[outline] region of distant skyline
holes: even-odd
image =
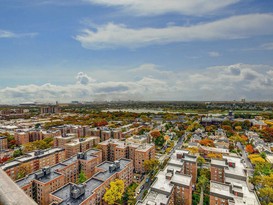
[[[197,100],[204,101],[239,100],[244,98],[250,101],[273,100],[273,1],[243,0],[199,0],[193,1],[175,0],[28,0],[0,0],[0,104],[10,103],[15,104],[29,101],[48,102],[58,102],[105,100],[178,100],[184,101]]]

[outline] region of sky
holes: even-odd
[[[16,104],[24,102],[58,102],[108,100],[179,100],[183,101],[192,100],[210,101],[219,100],[239,100],[244,98],[250,101],[273,100],[273,1],[247,0],[198,0],[192,1],[184,0],[28,0],[0,0],[0,104]]]

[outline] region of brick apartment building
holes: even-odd
[[[61,109],[57,101],[56,104],[57,105],[49,105],[41,106],[40,111],[41,114],[57,114],[61,112]]]
[[[14,132],[14,137],[17,145],[22,145],[29,142],[33,142],[38,140],[42,140],[49,137],[55,137],[60,135],[60,131],[56,130],[57,131],[47,131],[39,129],[27,129],[23,130],[16,130],[15,134]]]
[[[31,173],[36,171],[44,167],[48,166],[52,166],[66,159],[66,157],[65,150],[61,148],[55,148],[51,149],[43,150],[39,150],[32,152],[31,152],[23,156],[19,157],[14,160],[1,165],[1,167],[13,180],[17,179],[18,176],[20,172],[20,170],[23,166],[26,168],[24,168],[27,173]]]
[[[79,152],[85,152],[85,151],[90,149],[95,146],[98,145],[99,141],[100,141],[99,137],[88,137],[86,138],[75,138],[71,140],[71,142],[66,143],[64,146],[64,147],[66,151],[66,156],[69,157],[70,157],[78,153]]]
[[[89,178],[94,175],[96,170],[96,166],[101,163],[101,151],[92,149],[84,153],[80,153],[62,162],[50,167],[49,166],[45,167],[38,171],[31,174],[20,180],[16,181],[17,185],[24,190],[26,194],[32,198],[39,204],[43,205],[47,205],[50,203],[49,198],[49,194],[55,191],[59,188],[70,182],[77,183],[78,177],[80,172],[82,171],[86,174],[87,178]]]
[[[210,169],[211,173],[210,192],[210,205],[237,205],[241,204],[248,205],[261,205],[256,194],[252,189],[251,191],[247,183],[246,169],[243,163],[243,159],[238,157],[224,156],[222,160],[220,159],[211,159],[211,165]]]
[[[57,130],[61,132],[61,135],[74,134],[79,138],[81,137],[96,136],[98,136],[93,134],[92,133],[90,126],[71,125],[60,125],[62,126],[57,126],[52,128],[53,130]]]
[[[135,168],[135,172],[139,173],[143,173],[145,172],[144,167],[144,161],[147,160],[154,159],[155,157],[155,145],[153,144],[144,144],[126,143],[125,141],[121,141],[117,139],[110,139],[103,142],[99,143],[99,145],[102,150],[102,156],[103,160],[112,161],[119,160],[117,159],[124,158],[131,159],[133,160],[133,164]]]
[[[156,178],[151,187],[148,193],[144,199],[135,203],[138,205],[174,205],[178,204],[191,205],[192,203],[192,192],[193,178],[192,176],[183,174],[184,170],[183,171],[184,163],[179,156],[182,153],[175,153],[171,156],[171,160],[168,163],[164,170],[160,171],[156,176]]]
[[[181,160],[183,162],[183,166],[182,173],[188,175],[192,176],[192,182],[195,184],[197,180],[197,157],[193,155],[190,155],[188,151],[184,150],[176,150],[176,155],[177,159]]]
[[[91,178],[82,184],[78,185],[71,183],[67,184],[56,191],[50,194],[49,201],[50,199],[51,204],[72,204],[77,205],[102,204],[102,199],[107,187],[109,187],[110,182],[116,179],[120,179],[124,181],[125,185],[125,188],[129,186],[132,182],[133,176],[133,161],[126,159],[121,159],[114,162],[104,162],[96,167],[96,174]]]
[[[3,136],[0,136],[0,152],[8,149],[8,146],[7,137]]]

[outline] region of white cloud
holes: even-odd
[[[83,30],[80,34],[76,35],[75,39],[81,43],[83,47],[91,49],[97,49],[121,47],[126,47],[133,48],[156,44],[165,44],[177,42],[202,41],[208,41],[232,39],[238,39],[252,37],[252,36],[267,35],[273,34],[273,27],[267,25],[273,25],[273,14],[249,14],[245,15],[235,16],[207,23],[198,24],[189,26],[170,26],[163,28],[143,28],[139,29],[129,28],[124,25],[120,24],[109,23],[105,25],[98,26],[92,30],[88,29]]]
[[[78,83],[84,85],[86,85],[92,82],[95,82],[96,80],[90,77],[86,74],[82,72],[80,72],[78,73],[76,78]]]
[[[1,30],[0,28],[0,38],[13,38],[28,37],[33,37],[37,35],[39,33],[16,33],[9,31],[5,30]]]
[[[261,49],[268,50],[273,50],[273,42],[269,42],[271,43],[266,43],[262,45],[261,44]]]
[[[220,53],[215,51],[212,51],[207,54],[211,57],[219,57],[220,55]]]
[[[215,0],[196,0],[192,1],[186,0],[146,0],[84,0],[87,2],[108,6],[116,6],[120,7],[130,14],[133,13],[137,15],[158,15],[172,12],[181,14],[192,15],[199,16],[197,15],[209,14],[213,12],[239,2],[239,0],[227,0],[223,1]]]
[[[0,90],[0,104],[5,103],[17,103],[25,101],[49,101],[53,102],[57,100],[61,102],[68,102],[72,100],[84,100],[88,101],[93,100],[230,100],[239,99],[243,96],[250,100],[273,100],[273,66],[265,65],[259,65],[237,64],[225,66],[217,66],[206,68],[202,70],[187,72],[181,70],[180,72],[169,71],[165,71],[152,64],[146,64],[124,73],[124,80],[115,81],[115,77],[110,81],[93,81],[91,77],[84,73],[79,73],[76,77],[77,81],[73,84],[63,85],[61,86],[48,83],[43,85],[38,85],[32,84],[13,87],[7,87]],[[134,79],[128,80],[134,71],[138,73],[140,79]],[[145,70],[150,69],[150,76],[148,76],[141,70]],[[168,74],[166,78],[157,74],[167,72]]]

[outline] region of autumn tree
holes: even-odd
[[[199,143],[204,146],[213,147],[214,147],[214,144],[213,140],[207,139],[209,138],[206,138],[201,140],[200,139]]]
[[[107,204],[111,205],[115,204],[118,200],[121,200],[124,192],[124,184],[123,180],[117,179],[114,181],[110,182],[110,188],[106,188],[106,191],[103,197],[103,199]]]
[[[188,150],[190,154],[194,154],[194,155],[198,153],[198,148],[196,147],[189,147],[185,149]]]
[[[20,179],[24,177],[31,172],[31,170],[29,166],[25,164],[20,164],[22,165],[19,165],[16,179],[18,179],[16,180]]]
[[[221,153],[208,153],[207,156],[209,158],[218,159],[222,159],[223,157]]]
[[[197,162],[199,166],[200,165],[202,168],[202,165],[206,162],[204,158],[200,156],[197,158]]]
[[[271,187],[264,187],[260,189],[259,190],[259,195],[261,199],[262,197],[262,201],[266,203],[264,204],[270,204],[268,203],[273,202],[273,188]]]
[[[246,146],[245,150],[246,148],[246,152],[249,152],[247,153],[252,154],[254,151],[254,149],[252,145],[250,144],[246,145]]]
[[[154,139],[155,139],[161,136],[161,135],[160,131],[156,130],[152,131],[151,130],[150,134],[153,138]]]
[[[146,172],[149,172],[155,170],[159,165],[160,164],[158,160],[156,159],[152,159],[148,160],[145,160],[143,165]]]

